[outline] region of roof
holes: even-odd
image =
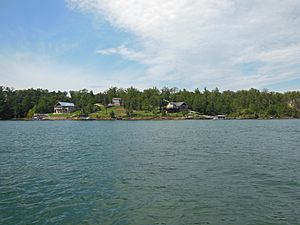
[[[187,104],[184,102],[174,102],[176,106],[180,106],[185,105]]]
[[[59,102],[55,105],[58,105],[66,107],[75,107],[74,103],[66,102]]]
[[[171,109],[178,108],[184,105],[186,105],[186,103],[184,102],[169,102],[167,106],[166,107],[167,109]]]
[[[187,103],[183,102],[171,102],[168,104],[171,104],[178,107]]]

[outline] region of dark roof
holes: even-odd
[[[184,102],[170,102],[170,104],[172,104],[177,107],[184,105],[186,105],[186,103]]]

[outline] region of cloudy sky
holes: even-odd
[[[18,88],[46,88],[52,90],[76,90],[84,88],[99,91],[112,86],[125,87],[133,86],[142,89],[155,86],[159,88],[164,86],[191,89],[206,87],[210,89],[217,87],[221,90],[229,89],[233,90],[253,88],[261,89],[266,88],[273,91],[300,90],[300,0],[294,0],[163,0],[53,0],[49,1],[31,0],[0,0],[0,85]]]

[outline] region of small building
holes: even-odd
[[[115,106],[120,106],[121,104],[121,98],[113,98],[112,101],[112,105]]]
[[[108,104],[108,107],[116,106],[120,106],[121,104],[121,98],[113,98],[111,102],[113,103]]]
[[[188,109],[188,105],[184,102],[169,102],[167,106],[166,105],[166,110],[170,112],[176,112],[187,111]]]
[[[58,102],[54,107],[54,113],[59,114],[66,113],[70,113],[75,111],[76,109],[75,105],[73,104],[75,103],[65,102]]]
[[[34,114],[32,118],[32,120],[49,120],[49,118],[48,114]]]
[[[225,120],[226,119],[226,115],[217,115],[212,118],[215,120]]]

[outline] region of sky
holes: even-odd
[[[221,90],[236,90],[253,88],[280,91],[300,90],[300,0],[294,0],[175,0],[73,0],[0,0],[0,85],[17,89],[32,88],[43,88],[51,90],[77,90],[85,88],[89,90],[102,91],[113,86],[126,88],[132,86],[141,89],[156,87],[176,87],[190,90],[207,88],[212,89],[217,87]]]

